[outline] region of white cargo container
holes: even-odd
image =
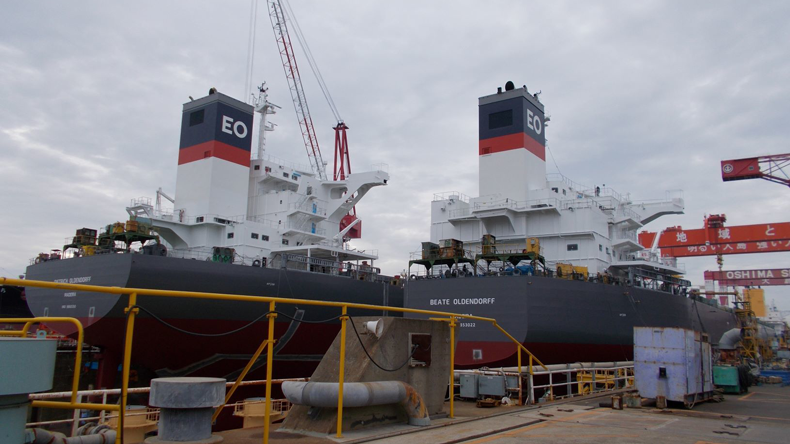
[[[667,401],[683,402],[686,407],[692,407],[695,403],[710,399],[714,391],[712,375],[711,347],[706,334],[692,330],[680,328],[648,327],[634,327],[634,362],[635,384],[642,397],[656,399],[663,397]]]

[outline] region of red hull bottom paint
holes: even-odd
[[[175,331],[150,318],[136,319],[132,355],[132,366],[140,373],[146,373],[152,376],[204,376],[223,377],[234,374],[244,366],[267,335],[266,321],[262,321],[241,332],[229,336],[211,337],[198,337]],[[339,331],[339,324],[300,324],[292,335],[283,343],[283,336],[288,328],[289,323],[279,322],[274,326],[278,344],[273,371],[275,377],[309,377]],[[546,364],[579,362],[631,360],[633,354],[632,345],[604,344],[539,343],[525,342],[525,347]],[[513,366],[517,364],[516,345],[508,341],[458,341],[455,366],[462,368]],[[126,321],[121,318],[105,319],[91,326],[86,342],[103,348],[109,362],[121,362],[123,333]],[[183,320],[168,320],[181,329],[204,333],[216,333],[234,330],[245,324],[237,321],[216,321]],[[115,385],[110,374],[104,373],[101,388]],[[482,360],[469,359],[475,350],[480,350]],[[266,365],[259,365],[255,370],[263,377]],[[522,354],[522,365],[528,365],[528,355]]]
[[[633,347],[629,345],[603,344],[540,343],[534,343],[528,342],[523,344],[528,350],[545,364],[552,364],[580,362],[593,362],[626,361],[631,360],[633,356]],[[511,342],[463,342],[459,341],[457,347],[457,356],[473,356],[473,350],[481,350],[483,360],[477,360],[456,358],[456,368],[502,367],[517,365],[517,354],[516,345]],[[522,365],[526,366],[530,362],[527,353],[522,353]]]

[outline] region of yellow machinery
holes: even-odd
[[[572,264],[561,263],[557,262],[556,265],[556,274],[558,278],[572,279],[573,273],[573,268]]]
[[[633,387],[634,383],[633,368],[628,369],[586,370],[577,372],[576,377],[578,385],[578,393],[584,395],[593,393],[603,390],[612,390],[618,387],[618,381],[624,381],[619,383],[619,387]]]
[[[481,242],[482,246],[482,251],[483,255],[493,255],[497,253],[496,244],[496,237],[490,234],[486,234],[482,236]]]
[[[743,294],[744,300],[748,300],[750,304],[755,316],[760,317],[767,317],[767,312],[764,295],[764,290],[762,289],[752,288],[754,289],[744,289]]]
[[[758,362],[759,344],[758,345],[757,330],[758,326],[756,317],[752,307],[750,299],[746,297],[746,293],[742,295],[736,291],[735,294],[735,303],[736,307],[735,312],[741,327],[741,357]]]
[[[526,239],[526,248],[524,253],[535,253],[536,257],[540,255],[540,243],[539,239],[532,237]]]
[[[588,276],[588,267],[584,266],[573,266],[572,264],[562,263],[557,262],[556,265],[556,273],[557,277],[570,280],[587,280]]]

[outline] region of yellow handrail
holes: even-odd
[[[74,324],[76,326],[78,335],[74,374],[72,380],[72,393],[70,403],[73,404],[77,402],[77,392],[79,389],[79,378],[82,362],[82,349],[84,332],[82,324],[78,319],[70,317],[36,317],[32,318],[0,318],[0,323],[25,323],[22,330],[7,332],[4,336],[18,336],[23,338],[27,336],[29,328],[34,324],[45,322],[65,322]],[[65,404],[60,401],[59,404]]]
[[[444,318],[428,318],[433,321],[449,321],[451,339],[450,360],[450,418],[454,417],[454,381],[455,329],[458,319],[468,319],[491,323],[509,339],[517,345],[519,364],[520,369],[521,351],[527,353],[529,360],[529,374],[533,373],[533,360],[546,370],[546,366],[523,345],[506,331],[492,318],[470,315],[428,310],[354,303],[262,296],[239,295],[199,292],[116,287],[105,287],[93,285],[60,283],[0,277],[0,285],[23,286],[115,294],[120,295],[129,294],[128,304],[125,310],[127,315],[121,395],[121,405],[112,405],[76,403],[83,333],[82,326],[75,318],[45,318],[0,320],[7,322],[26,322],[24,329],[15,334],[24,336],[30,325],[40,319],[52,321],[76,322],[78,329],[78,363],[75,373],[75,379],[71,403],[63,403],[44,401],[36,401],[33,405],[58,408],[87,408],[119,411],[119,432],[117,436],[117,442],[123,443],[123,428],[128,391],[128,384],[135,316],[139,311],[137,304],[137,296],[173,297],[266,303],[270,303],[269,324],[269,335],[253,356],[226,397],[226,403],[260,354],[265,344],[268,348],[267,357],[266,405],[263,439],[264,444],[268,444],[269,432],[269,416],[271,405],[271,383],[273,359],[275,304],[311,305],[341,308],[341,331],[338,406],[337,437],[341,437],[342,431],[343,397],[343,385],[345,361],[345,334],[349,308],[440,316]]]

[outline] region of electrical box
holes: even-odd
[[[739,374],[738,368],[733,366],[713,366],[713,372],[714,384],[718,387],[723,389],[724,393],[738,394],[742,393],[742,389],[740,385]]]
[[[480,396],[503,397],[507,395],[505,376],[495,376],[481,375],[478,380],[478,392]]]
[[[460,397],[468,399],[477,399],[479,394],[478,389],[478,374],[461,374],[459,379],[460,383]]]
[[[410,367],[430,367],[431,363],[431,335],[422,333],[409,333],[409,352],[414,351],[410,360]],[[416,345],[416,350],[413,349]]]

